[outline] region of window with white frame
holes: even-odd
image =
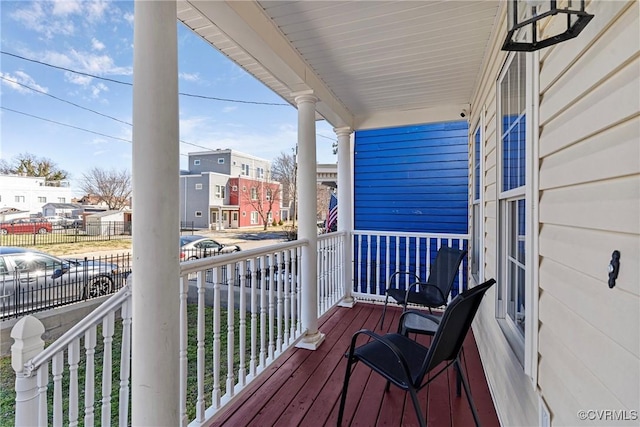
[[[195,190],[202,190],[203,186],[202,183],[199,183],[195,184]]]
[[[238,188],[237,185],[233,185],[232,187],[232,191],[236,192],[237,190],[238,192]]]
[[[25,196],[21,196],[17,195],[19,196],[15,196],[15,202],[20,203],[24,203],[25,201]]]
[[[197,166],[201,164],[201,160],[199,159],[195,159],[193,162],[194,166]]]
[[[226,186],[222,185],[216,185],[215,188],[215,197],[218,198],[224,199],[226,195]]]
[[[223,158],[219,158],[217,159],[218,163],[219,164],[223,164],[225,163],[225,159]]]
[[[527,317],[526,285],[527,267],[525,257],[527,248],[526,231],[526,209],[529,202],[526,197],[526,128],[527,112],[526,91],[527,83],[526,58],[524,53],[516,53],[510,59],[499,80],[499,161],[500,192],[499,197],[499,239],[500,285],[498,291],[498,317],[504,320],[505,331],[507,338],[511,342],[522,362],[524,358],[525,324]]]
[[[254,225],[259,223],[259,219],[258,212],[256,211],[252,211],[251,214],[251,224]]]
[[[258,198],[257,188],[255,187],[251,187],[251,200],[257,200]]]
[[[195,217],[202,217],[202,211],[195,211]]]
[[[483,243],[481,239],[482,222],[481,201],[482,195],[481,188],[482,184],[481,177],[481,136],[480,126],[478,125],[473,135],[473,163],[472,168],[473,172],[472,183],[473,181],[472,213],[472,240],[471,245],[472,249],[471,258],[471,271],[472,275],[479,284],[481,280],[480,274],[481,254],[483,250]]]
[[[247,164],[242,163],[241,166],[241,170],[242,170],[241,174],[247,176],[249,175],[249,165]]]
[[[262,168],[256,168],[257,178],[264,178],[264,169]]]
[[[58,199],[58,203],[66,203],[66,198],[62,197],[59,197]]]
[[[38,202],[41,203],[45,203],[47,202],[47,198],[42,196],[39,196],[38,198]]]

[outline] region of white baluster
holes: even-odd
[[[283,273],[284,289],[284,342],[287,347],[290,343],[290,301],[290,266],[291,258],[290,251],[288,250],[283,253],[284,269]]]
[[[38,418],[40,426],[44,426],[48,425],[48,408],[47,395],[48,383],[49,379],[48,376],[49,374],[48,363],[45,363],[37,371],[38,402]]]
[[[259,362],[261,369],[265,368],[267,356],[267,311],[267,271],[266,267],[268,258],[264,256],[259,257],[260,279],[260,358]]]
[[[130,375],[131,361],[130,357],[131,349],[131,329],[132,317],[131,294],[123,304],[121,309],[122,325],[122,339],[121,348],[119,398],[119,427],[125,427],[129,425],[128,419],[130,382]]]
[[[53,403],[54,407],[53,418],[53,426],[61,426],[63,423],[62,388],[62,384],[64,360],[64,352],[59,352],[52,358],[52,370],[54,386],[54,399]]]
[[[282,265],[283,263],[283,252],[278,252],[276,257],[277,263],[277,272],[276,276],[277,292],[277,335],[276,348],[277,354],[281,354],[283,347],[283,300],[283,292],[284,280],[283,282],[284,273]]]
[[[199,271],[197,278],[197,293],[198,297],[197,316],[197,388],[196,411],[196,421],[200,423],[204,422],[205,410],[204,388],[205,368],[205,285],[206,273]],[[181,387],[187,387],[186,379],[181,383]],[[189,421],[185,417],[185,422]]]
[[[111,404],[112,382],[112,368],[113,364],[112,355],[113,336],[114,332],[115,314],[112,310],[102,321],[103,351],[102,386],[101,426],[106,427],[111,425]]]
[[[416,244],[415,263],[415,274],[419,277],[421,277],[420,272],[420,265],[421,267],[420,258],[420,249],[421,245],[420,244],[421,240],[419,237],[415,237]]]
[[[80,354],[80,341],[78,337],[68,346],[69,381],[69,426],[74,427],[78,425],[78,365]]]
[[[376,264],[375,269],[375,294],[380,294],[380,275],[381,271],[380,266],[380,235],[376,235],[375,240],[376,238],[376,256],[375,260]]]
[[[96,326],[94,325],[85,332],[84,343],[86,359],[85,384],[85,406],[84,425],[89,427],[94,425],[94,395],[95,373],[95,361],[94,359],[96,343]]]
[[[238,379],[238,384],[243,387],[246,383],[246,274],[247,270],[246,267],[246,260],[240,261],[239,283],[239,297],[240,301],[239,308],[239,356]]]
[[[255,258],[250,261],[249,265],[251,281],[251,290],[250,288],[251,296],[251,332],[250,355],[250,376],[252,379],[256,376],[257,342],[258,311],[257,304],[257,283],[256,260]]]
[[[290,335],[293,340],[297,337],[297,307],[296,289],[298,280],[298,267],[299,263],[296,255],[297,251],[296,247],[290,250],[291,262],[290,286],[291,294],[290,299],[291,311],[290,318],[291,316],[290,327],[291,330]]]
[[[273,361],[275,349],[274,333],[275,319],[274,320],[275,312],[275,291],[277,275],[274,270],[277,263],[275,259],[275,254],[271,254],[269,257],[269,292],[268,311],[269,315],[268,322],[268,334],[269,338],[268,351],[269,362]]]
[[[220,373],[221,359],[221,326],[220,318],[221,314],[220,293],[220,287],[221,267],[216,267],[213,271],[213,283],[214,295],[213,318],[213,365],[214,371],[213,380],[214,380],[212,392],[212,406],[216,409],[220,407],[221,401]]]
[[[235,350],[234,346],[235,322],[235,301],[234,296],[235,293],[233,280],[229,279],[234,275],[231,264],[226,264],[226,270],[227,274],[225,276],[227,284],[227,371],[226,394],[230,399],[234,394],[234,387],[235,383],[234,374],[234,356]]]
[[[180,279],[179,306],[179,328],[180,332],[179,347],[179,370],[180,374],[179,401],[179,418],[181,425],[185,426],[188,423],[186,410],[188,366],[187,353],[187,339],[188,335],[187,314],[187,297],[189,285],[188,278],[181,274]],[[203,270],[197,271],[197,281],[200,282],[203,280]]]

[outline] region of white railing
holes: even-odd
[[[276,245],[182,263],[181,268],[181,290],[180,299],[181,321],[180,359],[181,377],[180,403],[182,424],[200,425],[207,422],[217,411],[234,398],[246,385],[300,338],[303,332],[300,320],[301,306],[300,272],[302,248],[308,242],[299,240]],[[190,391],[187,386],[192,376],[196,378],[196,391]],[[189,348],[196,348],[194,360],[189,360]],[[193,408],[190,401],[195,401]]]
[[[369,301],[384,301],[388,278],[395,272],[405,272],[412,275],[395,275],[393,286],[402,286],[415,281],[412,277],[418,276],[421,280],[426,281],[430,271],[431,264],[435,257],[437,250],[443,245],[467,250],[469,239],[468,234],[444,234],[367,231],[354,231],[353,236],[353,256],[354,260],[353,283],[353,294],[357,299]],[[461,264],[452,291],[453,296],[463,291],[466,286],[466,258]]]
[[[346,254],[345,253],[345,240],[349,234],[343,232],[339,232],[318,236],[318,252],[317,257],[318,269],[318,280],[317,284],[318,298],[318,316],[321,316],[328,311],[342,299],[345,293],[343,274]]]
[[[70,329],[46,349],[40,337],[45,328],[35,317],[29,316],[21,319],[11,332],[15,342],[12,348],[12,365],[16,373],[16,425],[30,425],[47,426],[50,420],[49,411],[52,408],[52,425],[78,425],[81,420],[85,426],[93,426],[98,418],[102,426],[111,426],[112,414],[117,417],[118,426],[129,426],[129,396],[131,333],[131,294],[129,286],[125,286],[95,310]],[[118,369],[114,373],[112,356],[114,347],[119,344],[120,359]],[[96,383],[101,387],[100,397],[96,402],[95,395]],[[79,414],[79,402],[84,398],[84,414]],[[53,396],[48,395],[50,379],[53,383]],[[116,320],[119,316],[122,325],[116,333]],[[118,398],[114,409],[112,401]],[[119,342],[114,342],[115,334]],[[98,344],[98,336],[103,337]]]
[[[179,358],[181,379],[179,392],[181,425],[204,425],[281,354],[299,340],[304,332],[301,323],[301,257],[305,239],[182,263],[180,271],[180,339]],[[125,287],[43,351],[44,344],[40,338],[44,329],[38,320],[28,315],[19,322],[39,324],[37,328],[16,328],[16,341],[12,364],[17,373],[16,388],[16,425],[76,425],[83,420],[86,426],[94,425],[98,418],[103,426],[129,424],[130,386],[131,312],[130,289]],[[318,237],[318,274],[317,279],[318,317],[327,312],[344,297],[346,284],[358,299],[373,301],[383,299],[387,278],[395,271],[410,271],[426,279],[435,252],[442,244],[466,249],[469,236],[459,235],[357,231],[351,236],[347,233],[331,233]],[[466,267],[462,264],[455,289],[463,290]],[[345,250],[347,237],[352,239],[352,258]],[[353,264],[352,278],[345,278],[349,259]],[[48,394],[51,365],[53,396]],[[119,353],[120,363],[114,366],[112,358]],[[115,327],[118,315],[122,320],[120,329]],[[98,399],[93,398],[98,385],[101,389]],[[84,398],[83,414],[78,413]]]

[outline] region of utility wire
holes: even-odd
[[[63,126],[86,132],[97,135],[130,143],[133,141],[130,140],[105,134],[87,129],[67,124],[38,116],[16,110],[2,106],[0,106],[0,109],[8,111],[26,116],[44,121]],[[179,153],[184,156],[189,157],[185,154]]]
[[[133,125],[130,123],[111,116],[86,107],[80,105],[64,99],[55,96],[48,93],[24,84],[6,78],[0,75],[0,79],[7,81],[11,83],[19,85],[25,88],[33,91],[50,97],[61,102],[67,103],[73,106],[93,113],[110,119],[132,127]],[[196,147],[208,150],[210,150],[210,148],[196,144],[185,141],[180,139],[179,142]]]
[[[89,77],[123,85],[132,86],[132,83],[95,75],[59,66],[32,59],[8,52],[0,50],[0,53],[6,55],[22,60],[31,62],[53,68]],[[241,100],[208,96],[188,93],[179,92],[179,95],[196,98],[227,102],[258,105],[273,106],[290,106],[290,104],[284,103],[276,103],[253,101]]]

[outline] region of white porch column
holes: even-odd
[[[176,0],[166,1],[136,1],[134,27],[133,150],[133,257],[132,314],[132,426],[175,426],[179,425],[179,235],[179,146],[177,47],[177,23]]]
[[[297,191],[299,196],[298,209],[298,239],[308,239],[309,245],[302,248],[301,275],[302,287],[301,291],[302,305],[301,314],[302,328],[307,331],[296,346],[313,350],[317,349],[324,339],[324,335],[318,331],[317,285],[317,226],[316,149],[315,112],[315,105],[317,99],[312,92],[296,94],[295,101],[298,108],[298,148]]]
[[[345,307],[352,307],[355,303],[352,293],[352,234],[353,229],[352,206],[352,178],[351,139],[352,129],[348,127],[343,127],[334,129],[338,139],[338,219],[337,230],[346,232],[344,247],[345,260],[342,275],[342,279],[345,289],[344,297],[339,305]]]

